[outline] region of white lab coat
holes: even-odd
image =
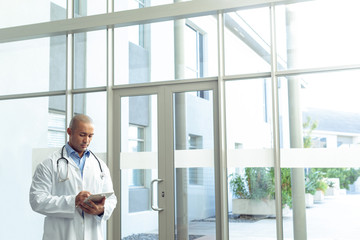
[[[113,186],[109,170],[104,162],[100,160],[104,175],[103,180],[101,177],[101,171],[97,161],[92,154],[86,160],[83,172],[83,179],[81,176],[80,170],[71,158],[67,155],[67,151],[64,149],[64,156],[68,161],[68,175],[69,179],[64,182],[59,182],[59,174],[57,165],[57,161],[61,156],[61,150],[54,152],[51,157],[38,165],[34,174],[30,190],[29,198],[32,209],[37,212],[45,215],[43,240],[103,240],[101,223],[109,219],[116,205],[117,200],[114,194],[105,201],[105,209],[102,217],[91,215],[84,213],[84,218],[80,209],[75,207],[75,199],[77,194],[83,190],[93,193],[113,192]],[[62,179],[66,177],[66,167],[65,160],[59,160],[59,169]]]

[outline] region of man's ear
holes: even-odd
[[[67,128],[67,132],[70,137],[71,135],[71,129],[69,128]]]

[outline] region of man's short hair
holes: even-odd
[[[77,127],[77,123],[80,122],[89,123],[93,124],[93,120],[88,116],[83,114],[77,114],[79,115],[75,115],[71,120],[69,126],[70,129],[73,130]]]

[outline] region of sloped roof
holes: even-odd
[[[308,109],[302,112],[303,120],[304,123],[309,115],[312,119],[318,121],[318,126],[316,130],[336,132],[353,133],[360,133],[360,113],[344,112],[322,109]]]

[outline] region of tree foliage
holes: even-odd
[[[349,185],[353,184],[356,181],[360,175],[360,169],[348,168],[315,168],[311,170],[323,172],[325,178],[339,178],[340,182],[340,188],[349,190]]]
[[[312,146],[312,139],[311,135],[314,129],[315,130],[318,126],[318,121],[313,121],[308,115],[307,120],[305,123],[303,123],[304,134],[303,141],[304,148],[311,148]]]

